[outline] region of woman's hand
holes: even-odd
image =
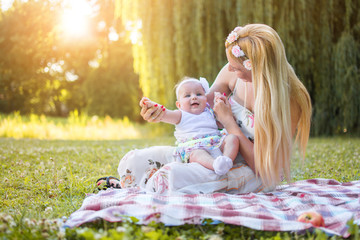
[[[164,109],[165,109],[164,106],[161,105],[156,103],[145,97],[143,97],[140,102],[139,104],[142,109],[141,108],[140,114],[143,118],[145,120],[149,122],[160,122],[165,112]]]
[[[217,120],[226,128],[227,123],[230,121],[234,121],[234,119],[230,104],[225,94],[220,94],[219,92],[215,92],[214,95],[214,107],[213,109]]]

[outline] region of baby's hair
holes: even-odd
[[[199,83],[201,85],[200,81],[198,79],[190,77],[184,77],[180,82],[176,84],[174,88],[175,88],[176,97],[178,100],[178,96],[179,92],[181,86],[186,83],[191,82]]]

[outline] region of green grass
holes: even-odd
[[[33,114],[27,115],[21,115],[17,112],[8,115],[0,114],[0,137],[20,139],[23,138],[28,138],[54,140],[58,139],[67,140],[112,140],[133,139],[137,139],[144,136],[159,136],[169,132],[172,127],[168,124],[161,123],[159,124],[152,124],[150,128],[149,125],[130,122],[128,118],[116,119],[108,116],[104,117],[93,116],[89,116],[85,114],[79,114],[76,110],[71,112],[67,118],[53,117],[49,117],[42,115],[37,115]]]
[[[117,176],[117,165],[122,156],[131,149],[147,147],[151,145],[164,145],[173,144],[174,138],[165,138],[137,140],[95,141],[45,140],[0,138],[0,191],[1,195],[0,208],[0,239],[74,239],[108,239],[115,238],[142,239],[146,238],[151,239],[175,239],[235,239],[246,239],[250,237],[279,239],[288,238],[325,239],[326,235],[319,231],[311,234],[299,235],[291,233],[261,232],[242,227],[222,224],[217,225],[166,227],[161,224],[155,224],[151,226],[139,226],[129,221],[113,224],[102,222],[91,224],[84,227],[69,229],[64,233],[59,231],[58,225],[63,216],[67,217],[81,206],[86,193],[91,193],[95,188],[95,182],[97,178],[110,175]],[[331,178],[344,182],[360,179],[360,138],[325,138],[323,139],[311,139],[308,146],[307,157],[303,163],[295,151],[292,167],[293,179],[297,180],[313,178]],[[359,227],[353,226],[352,238],[359,239]]]

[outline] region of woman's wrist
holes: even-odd
[[[219,122],[224,126],[225,129],[231,128],[235,125],[233,124],[237,125],[234,118],[231,116],[232,117],[228,117],[224,119],[222,119],[222,121]]]
[[[229,134],[233,134],[239,136],[244,136],[241,130],[233,117],[231,118],[230,118],[225,121],[224,121],[223,125],[225,129],[226,129]]]

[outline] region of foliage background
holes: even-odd
[[[77,110],[93,115],[119,117],[127,116],[133,120],[138,120],[138,109],[133,109],[141,95],[141,91],[138,85],[138,77],[133,70],[133,61],[130,42],[125,41],[124,28],[120,22],[114,20],[114,4],[113,0],[88,1],[94,11],[89,17],[89,34],[85,36],[67,36],[61,28],[61,20],[62,14],[66,9],[65,1],[59,0],[30,0],[26,1],[15,1],[12,8],[0,14],[0,112],[7,113],[18,111],[22,114],[43,114],[55,116],[67,116],[72,111]],[[115,28],[118,33],[118,39],[113,41],[109,40],[108,35]],[[76,79],[69,79],[68,74],[76,77]]]
[[[160,101],[169,103],[174,102],[174,96],[166,92],[185,75],[197,77],[202,76],[212,82],[221,68],[226,62],[224,51],[224,42],[227,35],[235,26],[251,23],[264,23],[270,25],[278,32],[284,43],[289,62],[294,66],[296,72],[307,88],[311,96],[314,107],[312,135],[329,135],[347,132],[356,135],[360,135],[360,99],[357,95],[360,91],[360,73],[359,69],[360,57],[360,2],[356,0],[321,0],[317,1],[307,0],[239,0],[213,1],[203,0],[191,1],[173,0],[161,1],[135,0],[130,2],[125,0],[117,0],[118,9],[117,13],[125,21],[140,19],[143,23],[142,34],[142,45],[134,45],[135,70],[139,73],[141,86],[145,94]]]
[[[67,116],[74,110],[91,115],[118,117],[122,118],[126,116],[133,121],[139,121],[138,102],[143,94],[170,107],[174,107],[173,87],[183,76],[205,77],[212,83],[218,72],[226,62],[224,51],[224,41],[227,35],[235,26],[250,23],[265,23],[277,30],[284,43],[288,59],[309,91],[314,105],[312,135],[360,135],[360,99],[357,95],[360,91],[360,2],[356,0],[255,0],[251,1],[241,0],[198,0],[194,1],[174,0],[88,0],[94,11],[90,18],[91,34],[85,38],[66,38],[58,25],[61,13],[66,7],[63,0],[15,1],[12,8],[0,13],[0,113],[9,113],[19,110],[21,114],[43,114],[55,116]],[[108,34],[115,30],[119,36],[117,40],[109,40]],[[69,74],[76,76],[76,80],[69,79]]]

